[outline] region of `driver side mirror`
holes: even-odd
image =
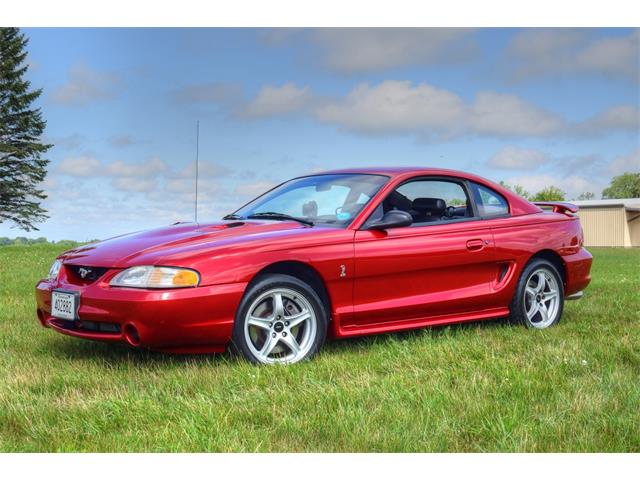
[[[390,210],[379,220],[372,223],[368,226],[368,229],[373,230],[384,230],[394,228],[410,226],[412,224],[413,220],[412,216],[407,212],[400,210]]]

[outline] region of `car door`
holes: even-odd
[[[490,229],[479,217],[466,181],[452,177],[421,177],[409,180],[398,187],[383,200],[372,215],[355,234],[354,252],[355,256],[354,301],[354,324],[359,325],[426,319],[438,320],[447,317],[483,309],[490,304],[491,291],[490,282],[495,269],[493,236]],[[409,227],[392,228],[383,231],[367,229],[373,221],[391,208],[410,212],[415,222]]]

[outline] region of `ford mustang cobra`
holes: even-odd
[[[508,317],[530,328],[544,329],[560,321],[565,299],[579,297],[590,281],[591,256],[583,247],[583,234],[574,205],[562,203],[534,204],[495,184],[472,174],[442,169],[377,168],[336,171],[301,177],[283,183],[217,222],[181,224],[130,234],[69,250],[55,260],[46,279],[36,285],[37,314],[42,325],[77,338],[119,342],[168,352],[201,353],[222,351],[230,344],[253,363],[294,363],[317,353],[327,337],[337,338],[504,317]]]

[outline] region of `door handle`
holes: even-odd
[[[484,248],[485,242],[481,239],[471,239],[473,240],[468,240],[466,244],[467,249],[471,251],[476,251],[481,250]]]

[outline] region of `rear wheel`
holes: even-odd
[[[285,364],[294,363],[311,357],[317,352],[324,342],[326,336],[327,318],[325,308],[315,291],[305,283],[292,276],[277,274],[265,276],[255,283],[245,294],[238,311],[234,327],[233,342],[237,349],[251,362],[262,364]]]
[[[540,329],[547,328],[559,322],[563,311],[564,301],[563,284],[559,273],[554,265],[544,259],[535,259],[526,266],[520,278],[510,309],[512,320],[523,324],[529,328],[535,328]]]

